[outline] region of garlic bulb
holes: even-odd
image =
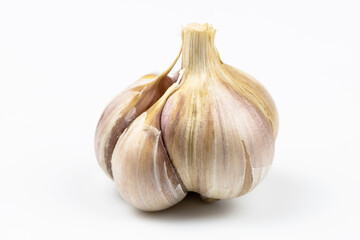
[[[182,32],[183,41],[182,50],[182,71],[175,79],[167,76],[179,58],[180,54],[166,71],[159,75],[146,75],[120,94],[108,105],[99,121],[95,138],[96,156],[101,167],[115,182],[122,197],[134,207],[148,211],[162,210],[172,206],[183,199],[189,191],[196,192],[206,199],[226,199],[238,197],[252,190],[266,175],[272,162],[274,153],[274,144],[278,129],[278,120],[276,108],[269,94],[261,84],[248,75],[222,62],[214,45],[215,30],[208,24],[189,24]]]

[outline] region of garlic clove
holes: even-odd
[[[214,30],[208,25],[189,25],[183,32],[184,39],[182,65],[183,69],[182,85],[169,98],[164,107],[161,118],[161,130],[163,131],[164,143],[171,159],[184,184],[189,191],[194,191],[207,198],[218,199],[233,198],[244,194],[254,188],[266,174],[272,162],[274,151],[275,131],[270,120],[276,123],[277,118],[265,114],[265,110],[276,113],[276,109],[269,110],[268,104],[264,107],[259,103],[267,97],[258,97],[263,89],[249,78],[243,81],[244,76],[229,67],[224,66],[214,45]]]
[[[173,206],[184,198],[187,192],[170,159],[164,146],[160,129],[160,119],[161,111],[166,99],[174,88],[170,87],[163,97],[154,105],[148,110],[138,117],[121,136],[117,143],[112,156],[113,176],[118,189],[122,197],[132,205],[139,209],[150,211],[155,211],[164,209]]]
[[[165,91],[173,81],[167,76],[158,80],[156,75],[146,75],[141,78],[130,88],[124,91],[115,97],[106,108],[101,117],[98,124],[95,136],[95,150],[98,161],[103,170],[112,178],[111,162],[111,158],[116,142],[123,131],[130,125],[133,120],[150,107],[161,97],[163,91]]]
[[[114,98],[105,109],[98,123],[95,135],[95,151],[98,162],[101,167],[111,179],[113,176],[111,163],[111,159],[115,145],[119,137],[123,132],[131,123],[135,119],[154,104],[176,80],[177,75],[170,77],[167,75],[176,63],[180,55],[181,51],[169,68],[159,75],[149,74],[142,77]]]
[[[217,199],[233,198],[244,194],[257,185],[266,173],[266,169],[271,165],[274,152],[274,139],[271,126],[264,116],[244,98],[236,95],[228,90],[227,86],[219,84],[215,87],[210,86],[176,91],[168,100],[161,115],[161,129],[163,133],[164,141],[170,157],[184,184],[188,190],[196,192],[206,197]],[[197,94],[202,91],[207,92],[206,96]]]

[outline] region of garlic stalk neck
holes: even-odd
[[[184,28],[182,33],[183,35],[182,65],[182,68],[193,71],[209,71],[213,65],[217,63],[221,63],[218,53],[214,45],[214,37],[216,31],[208,24],[201,25],[193,23],[188,25]]]

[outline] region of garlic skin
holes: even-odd
[[[180,201],[185,197],[187,192],[181,180],[178,176],[164,146],[160,129],[160,120],[161,112],[167,98],[172,92],[176,85],[173,85],[158,102],[145,112],[138,117],[121,136],[114,150],[112,161],[114,180],[123,198],[137,208],[142,210],[151,211],[161,210],[169,207]]]
[[[183,71],[182,86],[167,100],[162,114],[161,123],[165,144],[172,161],[188,191],[194,191],[207,198],[222,199],[234,198],[246,193],[255,187],[266,175],[272,162],[274,151],[274,143],[277,132],[278,123],[276,109],[267,91],[258,83],[251,78],[230,66],[223,64],[214,45],[214,39],[215,31],[208,25],[200,26],[195,24],[183,29],[184,38],[182,64]]]
[[[105,109],[97,125],[95,136],[95,151],[98,162],[101,167],[111,179],[113,178],[111,162],[112,155],[116,144],[120,136],[127,127],[141,114],[155,103],[176,80],[167,75],[174,66],[180,55],[181,51],[180,52],[176,59],[166,71],[159,75],[149,74],[142,77],[114,98]]]
[[[114,181],[122,197],[134,207],[147,211],[156,211],[165,209],[174,205],[183,199],[189,191],[198,192],[205,201],[211,202],[216,199],[226,199],[233,198],[246,194],[259,184],[268,172],[273,160],[275,141],[278,130],[278,114],[274,103],[270,95],[262,85],[249,75],[233,67],[222,62],[214,45],[215,30],[208,24],[189,24],[182,32],[183,43],[179,54],[169,68],[159,75],[146,75],[122,92],[108,105],[99,121],[95,136],[95,151],[100,166]],[[177,61],[182,52],[181,74],[173,78],[167,76]]]

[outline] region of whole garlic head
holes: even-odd
[[[159,76],[149,75],[142,77],[139,81],[116,97],[105,110],[98,124],[95,140],[96,155],[100,165],[115,182],[122,197],[134,207],[148,211],[162,210],[174,205],[185,197],[188,191],[196,192],[206,199],[226,199],[238,197],[252,190],[266,175],[271,165],[274,154],[274,144],[278,129],[278,118],[276,108],[269,94],[261,84],[248,75],[222,62],[214,45],[215,30],[208,24],[190,24],[183,29],[182,62],[181,74],[175,79],[166,76],[177,62],[178,56],[169,68]]]

